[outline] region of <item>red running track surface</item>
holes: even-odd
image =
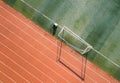
[[[26,18],[21,14],[15,10],[10,7],[2,1],[0,1],[0,82],[10,83],[15,82],[21,83],[25,82],[26,83],[30,82],[35,83],[55,83],[53,82],[62,83],[68,83],[66,82],[75,83],[117,83],[119,82],[112,77],[84,58],[71,49],[67,46],[63,44],[62,48],[61,57],[61,61],[56,61],[57,55],[58,45],[56,45],[61,43],[55,38],[38,26]]]

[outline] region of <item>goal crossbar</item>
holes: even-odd
[[[60,30],[60,33],[59,31],[58,36],[61,40],[65,42],[70,46],[73,48],[74,48],[82,54],[84,54],[88,52],[92,49],[92,46],[83,39],[76,34],[68,28],[65,26]],[[74,38],[78,39],[81,43],[85,45],[87,47],[85,49],[81,49],[76,47],[73,45],[68,42],[70,41],[66,41],[62,35],[61,34],[65,35],[64,34],[64,32],[66,32],[73,36]]]

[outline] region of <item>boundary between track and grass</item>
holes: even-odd
[[[18,20],[25,24],[22,20],[11,13],[9,14],[11,14],[18,19],[20,19]],[[44,38],[50,41],[52,44],[53,42],[47,38]],[[28,24],[25,25],[29,26]],[[93,71],[96,73],[98,72]],[[37,30],[36,32],[38,33]],[[39,34],[41,35],[40,32]],[[8,11],[8,10],[7,9],[7,11]],[[30,27],[31,27],[32,26],[30,26]],[[77,59],[76,58],[76,60],[77,60]],[[100,75],[100,74],[99,73],[99,75]],[[103,78],[104,78],[104,77],[103,76]]]
[[[26,26],[27,24],[25,24],[24,22],[22,22],[23,21],[16,17],[15,15],[12,14],[13,16],[15,16],[16,18],[19,19],[22,23],[24,23]],[[30,26],[28,25],[28,26]],[[5,9],[6,10],[6,9]],[[10,13],[10,12],[9,12]],[[50,40],[49,40],[50,41]],[[52,41],[51,42],[52,42]],[[100,74],[99,74],[100,75]]]
[[[25,24],[26,23],[22,22],[22,19],[21,21],[18,17],[17,19],[18,19],[23,23]],[[50,39],[49,41],[51,41],[53,43]],[[16,16],[15,15],[15,17],[16,17]],[[27,25],[28,24],[26,24],[26,25]],[[46,37],[46,39],[47,39],[47,38]],[[99,73],[99,75],[100,75],[100,74]]]
[[[19,0],[21,1],[29,7],[31,8],[42,15],[44,17],[53,23],[57,23],[56,22],[43,13],[38,10],[34,8],[29,4],[23,0]],[[113,64],[117,67],[120,68],[120,65],[116,64],[115,62],[108,58],[103,54],[94,48],[92,46],[91,49],[101,56],[105,58],[107,60]],[[80,39],[86,43],[87,43],[87,45],[93,46],[91,45],[85,41],[85,40],[78,36]],[[65,27],[59,24],[58,25],[62,30],[62,27]],[[76,35],[73,31],[70,30],[70,31]]]
[[[18,26],[14,24],[12,25],[15,25],[18,29]],[[21,46],[18,46],[18,45],[14,43],[16,45],[19,47]],[[92,78],[89,79],[94,80]],[[16,35],[17,37],[17,34],[13,34]],[[24,41],[27,43],[25,40]],[[29,42],[28,44],[30,45]],[[46,45],[45,47],[47,48]],[[48,49],[50,50],[49,47]],[[53,53],[55,54],[54,51]],[[45,56],[44,53],[43,55]],[[7,20],[8,20],[8,19],[7,18]],[[11,23],[12,23],[12,22],[11,21]],[[21,31],[22,31],[22,30],[21,29]],[[24,31],[24,33],[25,33],[25,32]],[[20,39],[21,39],[21,38],[20,37]],[[22,40],[23,40],[23,39],[22,38]],[[13,41],[12,40],[12,42],[13,42]],[[51,41],[51,43],[52,43],[52,42]],[[36,48],[36,50],[37,50],[37,49]],[[28,52],[27,51],[27,53],[28,53]],[[41,53],[41,52],[40,51],[40,53]],[[46,57],[47,57],[47,56],[46,55]],[[48,58],[49,58],[49,57],[48,56]],[[51,59],[51,61],[52,61],[52,60]],[[72,64],[71,63],[71,65],[72,65]],[[75,76],[75,78],[76,78],[76,77]]]

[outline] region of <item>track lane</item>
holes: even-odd
[[[42,58],[40,57],[40,52],[39,53],[37,52],[32,51],[33,49],[31,49],[31,47],[28,47],[28,45],[26,43],[21,43],[22,41],[19,41],[20,40],[14,37],[13,37],[15,35],[9,33],[9,37],[11,37],[12,36],[13,39],[12,40],[17,41],[15,42],[16,44],[21,45],[19,47],[21,46],[22,47],[23,46],[24,49],[28,50],[28,54],[29,52],[34,53],[31,55],[32,56],[32,55],[36,55],[39,56],[39,57],[36,58],[37,60],[41,61],[41,59],[43,59],[42,61],[44,62],[44,61],[46,61],[47,59],[44,59],[44,57],[42,56]],[[55,75],[55,73],[48,72],[47,75],[52,75],[50,77],[53,76],[53,78],[56,78],[55,80],[57,80],[57,81],[61,81],[59,80],[60,78],[57,78],[58,76],[53,76],[53,75]],[[8,31],[5,31],[5,29],[4,30],[3,29],[1,29],[1,32],[3,32],[4,35],[5,35],[5,33],[7,33]],[[54,66],[50,64],[52,67],[51,69],[53,68],[53,69],[58,66]],[[10,41],[8,41],[7,43],[5,43],[5,45],[9,45],[9,43]],[[47,68],[41,67],[41,68],[43,68],[42,70],[46,70]],[[49,65],[48,63],[50,62],[48,62],[46,63],[46,66]],[[59,68],[56,68],[56,69],[59,69]],[[28,48],[30,48],[29,50]],[[72,79],[72,77],[70,77]],[[40,66],[37,66],[40,67]],[[68,76],[68,75],[65,75]],[[3,31],[2,30],[3,30]],[[2,39],[2,38],[1,38]],[[4,43],[4,42],[3,42]],[[10,47],[11,48],[11,47]],[[15,50],[15,49],[14,49]],[[35,50],[35,49],[34,49]],[[31,51],[32,51],[32,52]],[[43,55],[43,54],[42,54]],[[40,58],[40,59],[39,59]],[[49,61],[49,60],[48,60]],[[49,71],[50,71],[50,70]],[[54,71],[54,70],[53,71]],[[51,74],[50,73],[51,73]]]
[[[0,71],[0,80],[5,83],[9,83],[7,82],[11,83],[15,82],[13,83],[17,82],[14,80],[6,74],[4,72]]]
[[[24,35],[23,36],[21,35],[22,33],[20,33],[20,31],[18,29],[17,30],[15,30],[17,35],[19,35],[20,37],[22,37],[26,39],[26,41],[28,41],[28,42],[32,42],[32,44],[34,44],[35,45],[35,43],[33,42],[33,40],[32,41],[28,39],[29,37],[27,37]],[[23,48],[26,48],[28,50],[26,47],[27,47],[26,44],[25,45],[20,45],[20,46],[25,46]],[[16,42],[19,42],[19,41],[15,40],[15,38],[13,38]],[[37,45],[35,47],[39,46],[41,48],[41,46],[40,45]],[[9,26],[7,24],[4,24],[5,26]],[[39,49],[38,51],[37,54],[39,54],[38,52],[39,52],[39,50],[41,51],[42,49],[41,50]],[[44,51],[45,53],[48,53],[48,52],[45,52],[49,50]],[[70,79],[73,79],[73,77],[71,77]],[[57,71],[57,72],[61,72],[61,71]],[[49,54],[46,54],[46,55],[49,55]],[[53,60],[53,61],[56,61],[56,60]],[[6,31],[4,31],[6,33]],[[30,47],[28,47],[29,49]],[[9,24],[8,22],[7,23]],[[16,28],[13,28],[16,29]],[[15,34],[13,35],[14,36]],[[49,62],[46,62],[49,63]],[[9,34],[9,35],[11,35]],[[2,19],[3,20],[3,19]],[[17,31],[18,31],[18,32]],[[18,44],[19,44],[19,43]],[[37,43],[36,44],[37,44]],[[55,57],[56,58],[56,57]],[[55,63],[56,63],[56,62]],[[51,65],[52,66],[52,65]],[[56,68],[57,69],[57,68]],[[59,68],[58,68],[59,69]],[[69,71],[70,72],[70,71]],[[61,73],[60,73],[61,74]],[[67,76],[67,75],[66,75]],[[76,76],[75,77],[76,77]],[[59,80],[58,81],[59,81]]]
[[[47,35],[48,37],[50,36],[48,35]],[[15,11],[15,13],[16,13],[16,12]],[[21,18],[20,17],[20,19],[21,19]],[[46,37],[46,34],[45,35]],[[55,39],[55,41],[56,41],[56,40]],[[94,68],[94,67],[93,66],[93,68]],[[104,74],[103,73],[103,75],[104,75]]]
[[[6,64],[15,71],[17,72],[23,77],[28,80],[32,82],[37,82],[41,83],[42,81],[40,79],[36,79],[36,77],[32,75],[28,74],[28,73],[23,67],[25,66],[21,66],[10,58],[6,55],[1,52],[0,51],[1,57],[0,55],[0,60],[5,64]]]
[[[24,29],[26,28],[22,27],[20,27]],[[49,43],[45,43],[45,45],[47,44]],[[17,19],[15,22],[18,21]],[[18,26],[20,26],[19,24]],[[36,39],[38,39],[37,37]],[[50,45],[52,44],[48,44]],[[28,30],[28,29],[27,28],[27,30]],[[34,34],[35,34],[35,33],[34,32]],[[51,47],[52,47],[53,46],[51,46]]]
[[[32,40],[27,39],[30,38],[25,36],[25,35],[23,36],[27,38],[24,38],[29,42],[31,42],[29,41],[34,42],[34,40],[30,41]],[[40,48],[42,52],[42,50],[40,44],[38,45],[39,42],[35,43],[38,44],[34,47],[38,47],[39,45],[39,50]],[[22,35],[19,33],[18,34],[19,30],[17,29],[16,28],[19,28],[17,27],[15,28],[14,29],[16,29],[16,34],[18,35]],[[45,52],[48,51],[49,50],[44,49],[45,50],[47,51],[45,51],[44,50],[45,55],[46,55],[50,56],[47,54],[49,52]],[[54,61],[56,61],[56,54],[54,57]],[[7,24],[2,23],[5,25]],[[45,40],[40,39],[43,41]],[[52,47],[50,45],[50,48],[49,49]],[[32,30],[31,34],[33,32]],[[51,53],[50,53],[48,54],[53,54]],[[49,57],[52,58],[52,56]],[[7,23],[9,24],[8,21]],[[8,24],[7,26],[9,26]],[[46,48],[45,46],[44,48]],[[2,20],[3,20],[3,19],[2,18]],[[17,33],[17,31],[18,31],[18,32]],[[59,72],[59,71],[58,70],[58,72]]]
[[[33,78],[36,76],[41,80],[44,82],[55,82],[53,81],[52,81],[44,75],[43,76],[43,72],[42,74],[39,70],[39,72],[37,71],[36,70],[33,66],[29,65],[29,61],[28,63],[27,59],[30,59],[32,63],[34,61],[29,58],[26,59],[21,57],[20,55],[25,54],[23,52],[17,49],[15,49],[19,51],[19,55],[15,52],[17,51],[13,51],[3,44],[1,42],[0,45],[1,49],[2,47],[1,51],[3,52],[4,56],[5,56],[13,60],[18,64],[25,68],[26,69],[30,72],[33,72],[31,73],[36,75],[34,76],[30,75],[32,74],[28,75],[29,74],[25,75],[27,74],[24,75],[29,78],[26,78],[32,81],[30,82],[34,81],[32,82],[37,82],[39,81],[35,81],[33,80],[37,78]],[[16,48],[15,45],[14,48]],[[12,43],[11,45],[13,45]],[[7,53],[6,51],[7,49]]]
[[[39,47],[38,49],[41,49],[40,45],[36,45],[35,47]],[[21,35],[21,33],[18,33],[19,31],[17,32],[17,30],[15,30],[16,31],[16,34],[20,34]],[[25,38],[29,41],[31,41],[31,40],[27,39],[28,37]],[[32,43],[34,40],[32,40]],[[10,25],[8,25],[9,27]],[[14,29],[16,29],[15,27]],[[71,59],[72,61],[73,59]],[[39,39],[42,40],[42,39]],[[55,58],[56,59],[56,57]],[[3,20],[3,19],[2,19]],[[8,24],[9,24],[9,23]],[[31,32],[32,33],[32,32]],[[25,36],[24,36],[25,37]],[[37,44],[37,43],[36,44]],[[47,44],[47,43],[46,43]],[[50,44],[49,45],[50,45]],[[47,51],[47,50],[46,51]],[[47,54],[46,54],[47,55]],[[50,57],[51,57],[51,56]],[[70,60],[70,59],[69,60]],[[79,68],[78,68],[79,69]]]
[[[10,23],[5,24],[5,26]],[[21,46],[25,46],[25,45],[21,45]],[[2,20],[2,23],[4,24]],[[25,37],[25,35],[23,37]],[[72,77],[70,79],[72,79]],[[19,33],[16,33],[19,34]],[[14,40],[16,41],[15,39]],[[49,55],[47,54],[47,55]],[[3,20],[3,19],[2,19]],[[10,28],[11,29],[11,28]],[[21,35],[21,34],[20,34]],[[27,38],[26,39],[27,39]],[[46,53],[47,53],[47,52]],[[67,75],[66,76],[67,76]]]
[[[2,34],[1,34],[2,35],[0,38],[0,39],[4,39],[5,38],[7,39],[5,43],[4,41],[2,42],[4,45],[7,45],[8,48],[14,49],[15,54],[17,52],[18,54],[20,54],[20,52],[23,53],[24,55],[22,55],[22,57],[26,57],[27,56],[27,58],[24,58],[33,65],[38,67],[35,67],[37,70],[32,70],[31,72],[34,74],[34,72],[36,72],[36,74],[35,75],[37,75],[38,76],[40,73],[39,73],[41,70],[44,71],[44,75],[47,71],[51,71],[51,70],[49,70],[48,68],[46,68],[44,64],[41,64],[40,66],[38,62],[36,62],[36,59],[33,59],[33,57],[31,57],[29,55],[33,56],[34,55],[35,56],[36,55],[36,52],[32,52],[34,54],[28,53],[31,52],[33,49],[30,48],[31,47],[27,48],[26,46],[28,45],[24,44],[19,39],[17,39],[18,38],[12,37],[14,39],[14,41],[16,41],[16,42],[14,42],[13,41],[12,42],[10,41],[12,39],[8,38]],[[48,77],[48,79],[50,78],[51,80],[53,80],[54,83],[54,79],[51,79],[51,76],[54,76],[55,75],[54,73],[51,74],[51,72],[49,72],[46,75]],[[23,48],[22,48],[22,51],[19,52],[20,48],[18,48],[23,45],[25,49],[30,50],[28,52],[27,51],[23,51]],[[37,60],[41,61],[42,58],[40,57],[37,59]],[[15,47],[15,45],[14,44],[16,44],[17,45],[18,43],[19,47]],[[9,36],[15,36],[10,34],[10,33]],[[39,53],[38,56],[42,55]],[[7,31],[5,31],[5,34]],[[30,67],[30,69],[33,67]],[[50,80],[47,81],[50,82]],[[44,61],[45,59],[43,60],[42,61]],[[29,59],[28,57],[30,57]],[[38,72],[38,70],[40,71]],[[32,71],[34,71],[33,73]],[[40,78],[40,76],[38,78]],[[23,56],[26,55],[26,56]],[[39,58],[41,58],[39,59]],[[31,61],[33,61],[31,62]],[[50,76],[50,75],[52,75]],[[17,43],[16,43],[17,42]],[[27,53],[26,52],[27,52]],[[43,62],[42,62],[43,63]],[[29,68],[28,69],[29,69]],[[57,76],[56,76],[57,77]],[[47,78],[46,78],[47,79]]]
[[[10,67],[0,60],[0,67],[2,72],[3,72],[17,82],[20,83],[20,82],[29,83],[29,81],[22,76],[17,72]]]

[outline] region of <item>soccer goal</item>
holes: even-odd
[[[82,54],[84,54],[88,52],[89,52],[92,48],[93,47],[84,40],[72,31],[68,28],[65,26],[64,26],[58,34],[58,36],[61,40],[63,42],[72,48],[76,51]]]

